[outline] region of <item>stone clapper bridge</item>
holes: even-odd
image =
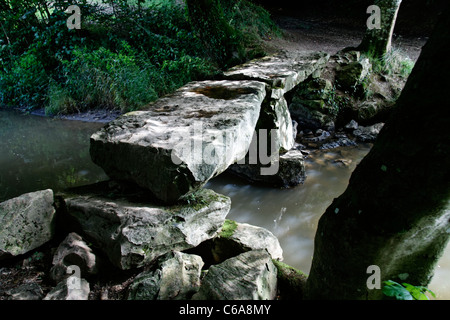
[[[285,94],[309,77],[319,75],[329,58],[329,54],[318,52],[290,55],[283,53],[254,60],[224,72],[222,80],[191,82],[169,95],[161,98],[140,111],[130,112],[109,123],[91,136],[90,152],[92,160],[104,170],[111,180],[72,189],[54,196],[61,228],[67,233],[76,233],[93,244],[117,267],[123,270],[142,267],[151,264],[158,270],[148,270],[137,276],[130,288],[129,299],[275,299],[277,292],[277,270],[274,261],[283,259],[282,250],[277,238],[266,229],[225,219],[232,205],[229,198],[202,187],[212,178],[229,169],[254,181],[262,181],[277,186],[287,187],[302,183],[305,178],[303,155],[294,148],[294,132]],[[208,268],[208,274],[201,279],[201,269]],[[158,289],[143,288],[150,283]],[[284,170],[285,163],[292,169]]]
[[[259,59],[234,67],[223,74],[224,80],[191,82],[169,95],[159,99],[142,110],[128,113],[111,122],[92,136],[90,152],[92,160],[103,169],[109,177],[115,180],[131,182],[147,190],[158,199],[167,204],[173,204],[198,190],[210,180],[232,166],[237,173],[246,174],[249,179],[258,179],[258,176],[275,176],[268,180],[271,184],[284,187],[301,183],[304,179],[304,170],[299,170],[300,177],[283,178],[279,163],[284,157],[279,157],[293,148],[295,140],[291,117],[284,95],[323,67],[329,59],[329,55],[322,53],[305,53],[296,56],[280,54]],[[257,170],[239,170],[240,167],[249,165]],[[301,158],[301,154],[297,153],[294,157]]]
[[[221,230],[231,205],[230,199],[203,188],[208,181],[229,168],[253,181],[265,181],[277,186],[287,187],[302,183],[305,178],[303,155],[293,148],[295,140],[292,122],[285,95],[309,77],[318,75],[329,59],[329,55],[320,51],[293,55],[282,53],[254,60],[230,69],[224,73],[222,80],[211,80],[188,83],[173,93],[159,99],[142,110],[124,114],[92,135],[90,151],[93,162],[102,167],[111,180],[124,182],[148,191],[156,204],[137,204],[125,199],[111,202],[92,195],[70,197],[65,200],[69,212],[78,212],[72,215],[90,236],[108,248],[110,258],[118,266],[124,269],[142,265],[173,250],[179,251],[197,247],[203,242],[217,237]],[[272,234],[268,241],[260,239],[270,231],[239,223],[235,237],[239,238],[239,229],[243,235],[251,230],[258,240],[240,246],[250,249],[266,249],[272,259],[282,259],[282,251],[277,240]],[[115,224],[102,230],[121,230],[119,235],[112,236],[98,233],[98,226],[88,222],[93,211],[103,225]],[[289,175],[284,175],[283,162],[293,162],[296,170],[287,170]],[[265,174],[263,170],[275,166],[276,170]],[[211,294],[201,293],[202,298],[211,298]],[[270,159],[262,163],[262,153]],[[108,209],[96,210],[99,205]],[[260,155],[255,159],[256,149]],[[216,257],[216,262],[224,260]]]

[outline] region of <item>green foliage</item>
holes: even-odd
[[[261,37],[268,36],[272,34],[279,35],[279,31],[275,25],[270,19],[268,12],[246,0],[187,0],[188,13],[194,29],[198,34],[210,58],[217,62],[220,68],[227,68],[236,64],[262,55],[263,51],[260,45],[260,41]]]
[[[196,21],[191,21],[184,6],[173,0],[159,1],[155,0],[139,1],[118,0],[78,1],[9,0],[0,2],[0,73],[0,104],[31,109],[45,106],[47,114],[69,113],[95,108],[115,108],[124,112],[138,109],[161,96],[171,92],[190,81],[203,79],[219,72],[218,68],[241,62],[261,52],[256,43],[259,38],[274,28],[266,11],[247,1],[214,0],[220,7],[218,20],[208,20],[217,35],[226,35],[224,39],[215,37],[205,42],[205,34],[194,27]],[[66,25],[68,14],[64,12],[68,6],[73,4],[79,5],[82,13],[82,28],[78,30],[69,30]]]
[[[230,238],[234,233],[237,227],[238,226],[236,222],[232,220],[226,219],[223,225],[220,233],[220,237],[225,238]]]
[[[78,48],[73,51],[73,61],[64,61],[62,70],[65,72],[65,91],[69,96],[69,100],[64,99],[61,101],[76,101],[77,109],[82,110],[90,109],[98,107],[102,108],[121,109],[124,111],[134,110],[148,102],[156,99],[157,95],[153,87],[153,83],[154,72],[144,67],[140,67],[135,54],[127,44],[123,42],[123,46],[117,53],[103,47],[96,50],[91,51],[85,48],[81,49]],[[72,111],[69,106],[63,106],[54,108],[61,111]],[[50,99],[50,105],[52,105],[52,99]]]
[[[393,49],[380,58],[378,58],[371,53],[370,52],[363,54],[363,56],[369,58],[372,65],[372,71],[375,73],[387,75],[397,75],[404,78],[407,78],[411,72],[414,66],[414,62],[405,54],[399,49]]]
[[[400,284],[392,280],[388,280],[383,282],[384,286],[382,290],[385,295],[389,297],[393,297],[398,300],[429,300],[429,297],[425,294],[428,292],[434,297],[436,297],[434,292],[423,286],[416,286],[406,283]]]
[[[186,196],[185,196],[183,200],[195,210],[199,210],[203,207],[208,204],[207,200],[203,198],[204,197],[200,194],[201,192],[199,189],[198,191],[191,193]]]
[[[339,114],[341,110],[345,109],[349,104],[350,106],[350,98],[344,95],[339,95],[337,92],[336,87],[334,84],[332,89],[324,92],[325,95],[324,100],[329,114],[335,117]]]

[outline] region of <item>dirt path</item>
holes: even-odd
[[[332,54],[346,47],[358,46],[364,36],[364,26],[361,28],[350,27],[341,25],[332,20],[327,20],[305,17],[296,17],[284,15],[277,15],[272,17],[273,19],[282,30],[284,36],[281,38],[274,38],[265,41],[268,53],[272,53],[278,50],[297,51],[322,51]],[[426,43],[427,37],[403,37],[400,35],[394,35],[393,43],[393,47],[399,49],[406,53],[412,60],[416,61],[421,51],[422,46]]]

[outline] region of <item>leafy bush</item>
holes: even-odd
[[[194,29],[198,34],[209,56],[222,68],[227,68],[231,66],[259,56],[263,55],[263,50],[261,46],[261,38],[270,34],[280,34],[278,29],[270,19],[269,13],[262,8],[246,0],[191,0],[187,0],[187,6],[189,15]]]
[[[214,0],[225,8],[219,12],[223,24],[212,21],[218,34],[230,33],[234,46],[225,41],[214,42],[214,36],[206,42],[183,6],[174,0],[137,2],[128,0],[76,1],[70,2],[81,7],[83,27],[79,30],[69,30],[66,25],[68,15],[64,12],[70,3],[65,0],[48,1],[36,0],[12,0],[5,3],[0,11],[0,19],[4,19],[4,32],[0,34],[0,104],[24,107],[29,109],[45,106],[48,114],[67,113],[96,108],[112,108],[124,111],[135,110],[193,80],[200,80],[219,72],[219,68],[226,67],[262,53],[257,44],[259,38],[273,28],[267,12],[247,1]],[[211,55],[206,44],[215,49]]]
[[[421,286],[416,286],[406,283],[400,284],[391,280],[387,280],[389,281],[384,281],[384,286],[382,290],[385,295],[389,297],[393,297],[398,300],[429,300],[429,297],[425,294],[428,292],[434,297],[436,297],[434,293],[430,290],[425,287]]]
[[[49,78],[46,73],[41,62],[38,59],[35,53],[35,50],[30,50],[21,55],[13,62],[11,67],[0,74],[0,81],[1,103],[15,106],[31,108],[42,105],[46,100],[46,94]]]
[[[94,51],[90,51],[85,48],[81,49],[75,49],[73,53],[73,61],[63,63],[67,79],[65,85],[70,95],[77,103],[80,110],[99,108],[122,109],[122,111],[127,111],[136,109],[144,104],[157,98],[157,94],[152,87],[153,82],[152,71],[139,67],[135,54],[129,46],[124,43],[124,48],[120,51],[116,53],[102,47]]]
[[[373,72],[381,74],[392,75],[398,75],[406,79],[412,71],[415,64],[410,58],[399,49],[393,49],[386,54],[381,58],[376,58],[370,53],[366,53],[363,55],[371,60]]]

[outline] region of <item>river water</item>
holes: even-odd
[[[227,218],[266,228],[277,236],[284,251],[284,262],[308,273],[311,266],[313,251],[313,240],[318,221],[321,215],[336,197],[346,190],[351,173],[359,162],[370,150],[371,145],[360,145],[356,147],[347,147],[311,153],[306,162],[307,178],[304,184],[292,189],[276,189],[253,185],[231,175],[223,174],[207,183],[206,187],[232,198],[232,207]],[[56,191],[69,187],[93,183],[107,179],[102,169],[91,162],[89,154],[89,136],[104,124],[52,119],[0,110],[0,202],[27,192],[50,188]],[[441,259],[430,287],[440,299],[450,300],[450,245]]]

